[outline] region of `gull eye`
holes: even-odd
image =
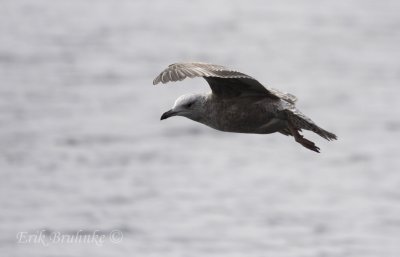
[[[193,104],[193,102],[189,102],[191,103],[186,104],[186,108],[190,108]]]

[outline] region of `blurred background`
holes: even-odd
[[[262,1],[217,0],[213,1],[112,0],[1,0],[0,6],[0,251],[7,256],[286,256],[341,256],[400,256],[400,100],[400,1],[351,0],[327,1],[316,0]],[[302,147],[291,138],[280,135],[245,135],[219,132],[181,117],[159,122],[160,115],[170,108],[177,97],[185,93],[209,91],[205,81],[198,79],[154,87],[152,81],[167,65],[179,61],[201,61],[224,65],[254,76],[262,83],[296,95],[299,99],[298,107],[322,127],[337,134],[339,141],[327,142],[311,133],[305,134],[321,148],[322,154],[317,154]],[[18,244],[17,235],[23,231],[33,234],[41,230],[71,235],[83,229],[84,233],[121,231],[124,237],[120,243],[105,242],[101,247],[94,244]]]

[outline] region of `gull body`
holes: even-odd
[[[153,84],[182,80],[187,77],[204,77],[212,89],[212,93],[191,94],[183,95],[176,100],[172,108],[161,116],[161,120],[174,116],[182,116],[220,131],[242,133],[267,134],[278,132],[288,136],[293,136],[296,141],[312,151],[319,152],[319,148],[312,142],[306,139],[299,133],[302,129],[311,130],[327,140],[336,139],[336,135],[321,128],[303,114],[295,107],[296,97],[290,94],[281,92],[275,89],[265,87],[253,78],[245,74],[217,65],[202,63],[179,63],[171,65],[166,69],[154,80]]]

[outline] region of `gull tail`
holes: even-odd
[[[309,118],[296,109],[294,108],[286,111],[288,123],[288,128],[282,131],[280,131],[282,134],[294,136],[296,141],[312,151],[319,152],[320,149],[315,145],[315,143],[305,138],[299,133],[302,129],[309,130],[317,134],[323,138],[329,141],[333,140],[337,140],[337,136],[334,134],[319,127]]]
[[[333,133],[327,131],[318,126],[309,118],[296,109],[286,110],[288,121],[293,124],[295,128],[299,129],[303,129],[311,131],[317,134],[323,138],[329,141],[333,140],[337,140],[337,136]]]

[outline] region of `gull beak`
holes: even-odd
[[[177,115],[177,112],[176,112],[171,109],[172,110],[166,111],[168,112],[163,113],[160,119],[161,120],[163,120],[173,116]]]

